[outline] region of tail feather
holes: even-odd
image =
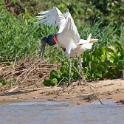
[[[88,43],[94,43],[98,41],[98,39],[90,39],[90,42]]]
[[[92,35],[91,33],[90,33],[87,39],[88,44],[89,43],[91,39]]]
[[[81,39],[80,40],[79,44],[86,44],[84,43],[88,44],[86,43],[92,43],[92,44],[98,41],[98,39],[91,39],[92,34],[90,33],[88,37],[87,36],[87,40]]]

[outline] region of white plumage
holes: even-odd
[[[58,44],[61,48],[62,47],[66,48],[66,55],[68,58],[78,56],[88,49],[91,49],[93,44],[93,43],[97,42],[98,39],[91,39],[91,33],[88,37],[87,40],[80,39],[80,36],[78,32],[77,27],[76,27],[73,19],[69,11],[64,14],[62,14],[60,10],[58,8],[54,7],[50,10],[38,13],[40,15],[36,17],[39,21],[39,23],[48,25],[53,26],[51,25],[56,25],[58,28],[58,32],[56,33],[58,42]]]
[[[37,20],[38,19],[40,24],[43,24],[51,26],[54,25],[58,27],[58,32],[56,33],[57,41],[59,42],[57,42],[60,47],[62,47],[66,48],[66,55],[71,64],[70,58],[71,57],[80,57],[81,54],[88,49],[91,49],[93,44],[93,43],[97,42],[98,39],[91,39],[91,34],[89,34],[88,38],[86,40],[82,39],[81,39],[76,26],[75,25],[74,21],[69,11],[63,14],[61,12],[58,8],[54,7],[53,8],[47,11],[44,11],[39,13],[38,12],[39,16],[37,16]],[[69,68],[69,78],[70,78],[70,74],[71,69],[70,70]],[[81,66],[81,62],[80,60],[80,64]],[[69,84],[70,83],[70,79],[69,80]],[[71,66],[70,64],[70,68],[72,67]]]

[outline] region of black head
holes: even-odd
[[[46,43],[50,46],[52,46],[56,44],[55,39],[54,41],[54,36],[53,35],[49,35],[47,39],[47,37],[43,37],[42,42],[40,54],[40,56],[44,57],[43,56],[44,52],[46,44]]]

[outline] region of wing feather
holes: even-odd
[[[69,11],[67,14],[66,12],[66,24],[62,32],[64,34],[68,34],[68,38],[69,36],[71,38],[71,42],[72,41],[75,43],[79,43],[80,41],[80,36],[78,32],[77,28],[71,15]]]
[[[40,24],[51,25],[49,26],[53,25],[56,25],[59,29],[65,25],[65,17],[64,16],[58,8],[54,7],[50,10],[37,13],[40,15],[36,16],[39,21]]]

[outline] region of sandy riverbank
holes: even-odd
[[[68,88],[64,87],[47,87],[28,89],[21,89],[3,94],[0,95],[0,101],[17,101],[22,100],[20,101],[27,100],[36,100],[47,101],[45,100],[52,101],[67,101],[73,104],[82,104],[89,103],[95,101],[99,99],[102,101],[103,100],[107,100],[109,99],[114,100],[120,104],[124,104],[124,80],[118,79],[114,80],[106,80],[95,82],[89,83],[86,85],[77,86],[77,83],[75,82],[70,86]]]

